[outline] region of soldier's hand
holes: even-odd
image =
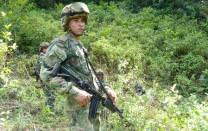
[[[83,90],[79,90],[77,95],[75,97],[74,95],[74,100],[75,98],[76,102],[78,102],[79,105],[83,107],[87,105],[89,103],[92,96],[92,95]]]
[[[113,104],[116,104],[116,97],[117,99],[116,93],[112,90],[111,89],[107,91],[108,94],[113,102]]]

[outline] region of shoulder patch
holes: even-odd
[[[61,48],[65,47],[65,44],[68,39],[67,36],[63,36],[65,35],[61,36],[52,40],[48,49],[49,52],[55,44],[56,46]]]
[[[66,36],[60,36],[59,39],[60,41],[65,42],[67,41],[68,37]]]

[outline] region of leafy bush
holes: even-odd
[[[14,53],[14,51],[16,48],[16,43],[13,43],[11,37],[11,31],[10,33],[11,24],[5,24],[3,25],[2,26],[2,31],[0,33],[0,64],[1,62],[0,67],[0,87],[5,86],[3,85],[7,84],[8,80],[8,76],[11,75],[11,69],[7,66],[8,60],[9,62],[12,57]],[[1,13],[0,18],[3,19],[5,19],[6,15],[6,13],[2,12]]]
[[[129,90],[127,93],[123,94],[122,89],[126,86],[130,86],[127,84],[121,84],[123,79],[119,79],[114,86],[118,93],[119,98],[118,101],[118,105],[123,108],[125,117],[124,120],[120,120],[118,116],[114,114],[109,117],[108,121],[111,126],[108,128],[114,131],[119,130],[183,130],[200,129],[204,130],[207,125],[201,126],[200,122],[205,123],[207,122],[207,118],[206,113],[207,109],[207,100],[200,104],[198,102],[198,98],[194,95],[189,96],[191,97],[186,98],[180,95],[178,91],[174,86],[170,87],[171,90],[161,90],[158,83],[153,83],[151,88],[146,89],[146,94],[142,96],[136,96],[133,90]],[[125,79],[129,79],[129,77],[122,75],[121,78]]]
[[[17,1],[9,1],[6,7],[2,6],[5,10],[9,10],[7,17],[3,22],[9,22],[13,24],[12,28],[13,38],[16,43],[18,43],[18,47],[20,52],[30,53],[34,53],[38,51],[39,44],[44,41],[48,41],[49,42],[61,32],[59,21],[54,20],[54,18],[51,14],[52,14],[52,10],[51,9],[50,13],[44,10],[32,10],[35,6],[27,1],[29,0],[19,0]]]
[[[28,17],[23,18],[19,24],[19,27],[17,35],[20,37],[17,37],[17,42],[20,43],[19,48],[21,51],[33,53],[37,52],[37,48],[41,42],[46,41],[50,42],[53,37],[61,31],[58,25],[58,21],[54,21],[54,20],[51,15],[48,15],[44,13],[38,12],[30,12],[26,15],[30,16]],[[34,28],[35,27],[37,28]]]
[[[126,120],[120,120],[116,114],[112,114],[108,117],[107,130],[204,130],[208,129],[207,120],[207,97],[208,71],[207,67],[208,53],[206,22],[200,21],[188,16],[195,15],[195,9],[189,8],[193,14],[187,16],[187,14],[168,14],[169,9],[158,10],[150,7],[135,10],[139,13],[133,13],[120,5],[112,3],[101,2],[97,5],[93,4],[89,4],[91,11],[87,27],[87,31],[84,37],[83,42],[88,49],[93,62],[98,67],[104,68],[112,86],[118,94],[118,106],[124,108],[124,115]],[[56,9],[50,10],[37,9],[34,5],[25,0],[18,0],[14,2],[9,1],[0,5],[1,9],[12,10],[7,13],[1,13],[0,30],[0,63],[0,80],[1,84],[0,93],[1,100],[0,109],[0,128],[6,128],[9,130],[60,130],[66,129],[69,122],[66,115],[63,112],[64,101],[63,96],[57,96],[55,114],[47,109],[44,105],[44,95],[41,89],[36,89],[37,84],[32,76],[32,66],[38,55],[31,54],[37,51],[39,43],[43,41],[49,41],[56,35],[62,33],[59,24],[59,13],[63,5],[56,5]],[[146,94],[141,96],[136,95],[134,88],[138,82],[143,84],[146,90]],[[14,42],[19,46],[20,52],[30,52],[27,54],[16,55],[13,50],[16,46]],[[158,1],[143,1],[144,6],[151,4],[158,3]],[[176,1],[174,4],[179,3],[179,7],[181,1]],[[173,1],[165,1],[169,4]],[[6,8],[5,3],[9,4]],[[165,4],[164,1],[159,1]],[[17,8],[14,8],[16,4]]]
[[[137,75],[151,81],[156,80],[161,82],[161,85],[171,85],[178,82],[177,88],[180,89],[181,93],[187,95],[196,92],[201,95],[202,95],[205,88],[203,82],[201,84],[197,84],[200,76],[207,66],[206,58],[207,54],[207,40],[206,33],[201,30],[200,27],[195,20],[190,20],[190,17],[178,15],[172,15],[164,14],[163,11],[158,11],[152,8],[145,8],[137,14],[132,14],[128,11],[120,9],[114,4],[109,5],[105,4],[96,6],[92,6],[92,10],[96,10],[96,12],[92,12],[89,20],[88,27],[89,32],[87,37],[85,37],[86,46],[93,53],[92,57],[95,62],[106,66],[112,72],[126,73],[131,70],[137,70]],[[193,83],[188,86],[182,81],[178,81],[181,76],[188,79]],[[190,89],[184,90],[180,87],[185,86]]]

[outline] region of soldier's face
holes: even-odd
[[[83,17],[76,17],[72,19],[71,19],[68,24],[69,24],[68,27],[69,27],[69,31],[75,35],[76,36],[81,36],[84,32],[85,31],[86,19]]]
[[[100,81],[104,80],[104,79],[103,75],[97,75],[99,80],[102,80]]]
[[[44,55],[47,51],[47,47],[46,47],[42,49],[42,53],[44,53]]]

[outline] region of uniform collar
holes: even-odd
[[[68,38],[74,41],[74,43],[76,43],[79,47],[84,48],[84,47],[80,40],[78,40],[70,33],[68,33],[67,36]]]
[[[74,34],[73,36],[70,32],[66,35],[70,38],[73,39],[76,43],[80,43],[80,40],[77,40],[74,36]]]

